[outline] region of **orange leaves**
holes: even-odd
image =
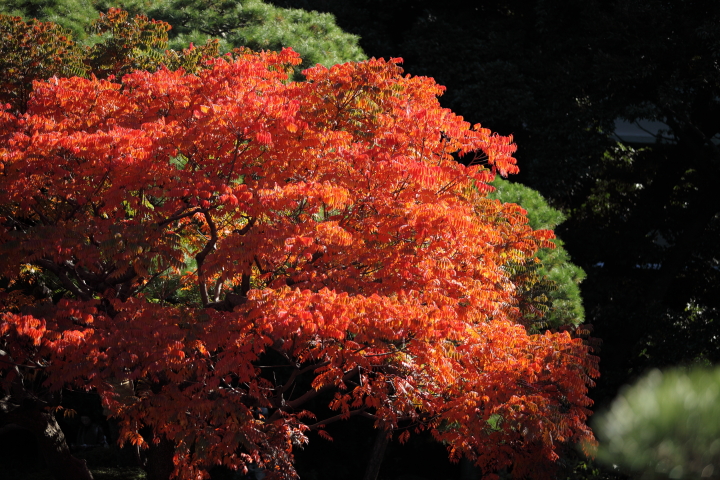
[[[348,190],[341,185],[334,185],[329,182],[315,183],[297,182],[282,186],[274,185],[272,189],[262,189],[257,192],[264,206],[271,210],[295,209],[302,203],[308,213],[316,213],[322,208],[329,210],[343,209],[350,205],[353,197]]]
[[[11,314],[4,314],[2,317],[2,324],[0,324],[0,334],[3,335],[13,334],[18,336],[27,338],[33,346],[40,346],[46,331],[46,326],[44,321],[26,315],[18,316]]]
[[[326,244],[333,244],[342,247],[347,247],[353,244],[353,240],[352,235],[344,229],[338,225],[338,222],[329,221],[320,223],[317,225],[316,229],[321,243]]]
[[[508,267],[531,259],[539,247],[549,245],[553,232],[531,230],[523,209],[485,198],[495,170],[503,174],[516,171],[513,140],[470,125],[438,104],[441,88],[432,79],[404,76],[396,61],[379,60],[306,70],[307,83],[287,82],[287,66],[299,63],[297,55],[286,49],[278,53],[238,52],[235,58],[214,59],[197,75],[165,69],[127,74],[119,83],[94,79],[57,79],[36,85],[29,115],[1,117],[12,130],[0,151],[0,201],[7,216],[0,225],[0,271],[12,277],[27,263],[54,277],[72,299],[48,306],[43,318],[4,314],[0,337],[30,358],[51,358],[47,367],[54,388],[73,382],[98,389],[108,409],[123,422],[123,440],[145,445],[136,432],[145,425],[175,443],[178,474],[187,476],[223,458],[240,468],[252,461],[275,462],[290,473],[289,445],[310,428],[302,409],[329,390],[338,393],[328,406],[344,418],[367,412],[392,430],[413,422],[448,444],[455,456],[465,454],[489,471],[509,465],[518,454],[530,460],[552,458],[563,439],[589,439],[587,389],[598,371],[586,345],[564,333],[532,335],[519,323],[520,290]],[[452,156],[473,153],[491,168],[459,165]],[[118,381],[135,389],[120,394]]]
[[[262,144],[267,145],[271,144],[272,142],[272,136],[269,132],[265,131],[260,131],[255,134],[255,136],[256,140]]]
[[[30,117],[31,122],[41,120],[45,122],[49,119],[55,123],[45,125],[45,130],[63,131],[84,130],[93,130],[102,124],[108,122],[112,125],[126,114],[128,108],[119,92],[121,85],[104,80],[93,80],[77,77],[66,79],[52,79],[47,82],[36,82],[31,99],[28,105],[28,114],[33,115],[37,112],[42,112],[42,117],[38,118]],[[90,98],[98,103],[88,104]]]
[[[34,298],[25,294],[20,290],[14,290],[7,293],[4,289],[0,289],[0,306],[3,311],[19,312],[24,307],[33,305],[38,301]]]
[[[454,387],[457,396],[447,411],[448,421],[458,421],[457,428],[434,432],[437,437],[456,445],[463,445],[469,454],[477,457],[480,467],[492,469],[517,462],[520,449],[538,450],[538,454],[552,458],[557,443],[584,437],[593,439],[584,423],[589,411],[569,406],[586,396],[588,386],[572,369],[579,369],[593,372],[591,363],[576,364],[578,358],[589,358],[585,347],[564,334],[554,335],[527,336],[522,326],[493,322],[481,327],[481,339],[461,361],[474,364],[474,368],[480,375],[463,377]],[[509,452],[498,456],[497,441],[513,446]],[[474,440],[466,444],[466,439],[483,438],[492,437],[492,443],[488,444],[489,439],[476,444]],[[488,422],[468,421],[479,414]],[[517,427],[524,432],[521,437],[515,434]],[[501,464],[493,466],[491,459]]]
[[[320,429],[318,430],[317,431],[318,435],[325,440],[333,442],[333,437],[327,433],[327,431]]]
[[[141,447],[147,447],[147,444],[143,438],[139,433],[135,432],[126,432],[120,439],[121,445],[128,441],[131,445]]]

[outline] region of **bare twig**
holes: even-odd
[[[202,251],[197,254],[195,258],[196,258],[198,277],[198,282],[203,306],[207,307],[210,304],[204,269],[203,267],[204,261],[208,254],[214,250],[218,240],[218,234],[217,229],[212,217],[206,209],[203,209],[202,212],[210,230],[210,239]]]
[[[339,414],[324,420],[320,421],[308,426],[310,430],[316,430],[320,428],[324,427],[328,424],[333,423],[339,420],[343,420],[356,415],[361,415],[365,416],[367,407],[363,407],[357,410],[352,410],[348,413]],[[377,418],[373,415],[368,413],[372,418]]]

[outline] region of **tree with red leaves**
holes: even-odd
[[[53,392],[68,386],[95,390],[121,427],[121,443],[169,446],[176,478],[206,478],[208,468],[219,463],[236,470],[259,465],[275,478],[294,478],[292,450],[332,421],[367,415],[388,435],[402,427],[401,442],[414,431],[426,430],[448,446],[450,458],[470,457],[488,476],[509,467],[514,477],[548,478],[560,447],[574,441],[591,441],[587,392],[598,363],[587,345],[567,332],[531,333],[515,266],[530,262],[539,247],[551,247],[552,231],[530,229],[522,208],[486,197],[495,174],[516,173],[513,140],[469,124],[437,103],[443,89],[430,78],[403,76],[397,60],[378,60],[305,70],[306,82],[289,82],[288,74],[301,60],[291,49],[276,53],[245,53],[217,59],[195,75],[179,71],[135,72],[116,79],[57,78],[35,83],[26,114],[0,112],[0,275],[16,283],[35,274],[53,280],[59,293],[43,301],[5,293],[0,328],[3,411],[22,417],[35,388]],[[310,407],[329,395],[333,416],[322,417]],[[457,156],[472,155],[469,167],[456,162]]]

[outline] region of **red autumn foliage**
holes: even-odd
[[[335,391],[329,405],[341,419],[364,414],[389,430],[411,425],[448,444],[450,457],[470,456],[488,475],[508,466],[516,477],[544,477],[550,471],[536,466],[554,460],[563,443],[594,440],[586,422],[590,401],[586,394],[598,367],[586,344],[567,333],[530,334],[520,320],[518,286],[512,282],[506,265],[527,260],[554,235],[529,228],[522,208],[485,198],[495,172],[516,173],[513,140],[469,124],[437,103],[443,89],[428,78],[404,76],[395,59],[307,69],[307,82],[288,82],[288,68],[300,62],[294,51],[219,58],[198,74],[166,70],[129,73],[120,81],[74,78],[36,82],[25,115],[3,112],[0,152],[0,275],[15,280],[30,266],[62,284],[63,299],[4,311],[0,327],[2,387],[12,390],[12,369],[41,365],[51,390],[73,385],[95,390],[122,426],[121,440],[144,446],[149,441],[138,433],[143,426],[174,444],[177,477],[202,478],[214,463],[242,469],[254,461],[279,478],[293,478],[292,447],[307,441],[306,433],[337,419],[306,410],[309,401]],[[456,162],[452,155],[474,155],[469,167]],[[311,379],[310,389],[295,388],[300,378]]]
[[[164,65],[171,69],[182,68],[186,71],[194,72],[203,67],[203,59],[219,56],[219,44],[217,40],[209,41],[204,45],[179,51],[168,50],[168,31],[172,28],[165,22],[152,20],[140,14],[130,19],[128,12],[112,7],[106,14],[102,14],[90,25],[94,37],[90,47],[75,43],[69,31],[52,22],[42,22],[35,19],[27,22],[20,17],[0,14],[0,103],[10,103],[8,110],[24,112],[34,80],[44,80],[54,76],[63,77],[93,75],[100,78],[118,77],[139,69],[153,71]]]

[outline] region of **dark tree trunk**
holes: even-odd
[[[391,434],[391,432],[382,428],[379,428],[373,446],[372,452],[364,474],[363,480],[376,480],[378,476]]]
[[[52,413],[47,413],[31,408],[20,408],[9,413],[7,417],[9,421],[29,430],[35,435],[39,449],[45,459],[47,466],[53,473],[56,480],[93,480],[93,476],[87,466],[86,461],[75,458],[70,452],[64,435]]]
[[[145,468],[147,476],[147,480],[169,480],[174,468],[173,458],[174,454],[174,445],[169,441],[163,438],[158,445],[151,442],[146,454],[146,458],[147,462]]]

